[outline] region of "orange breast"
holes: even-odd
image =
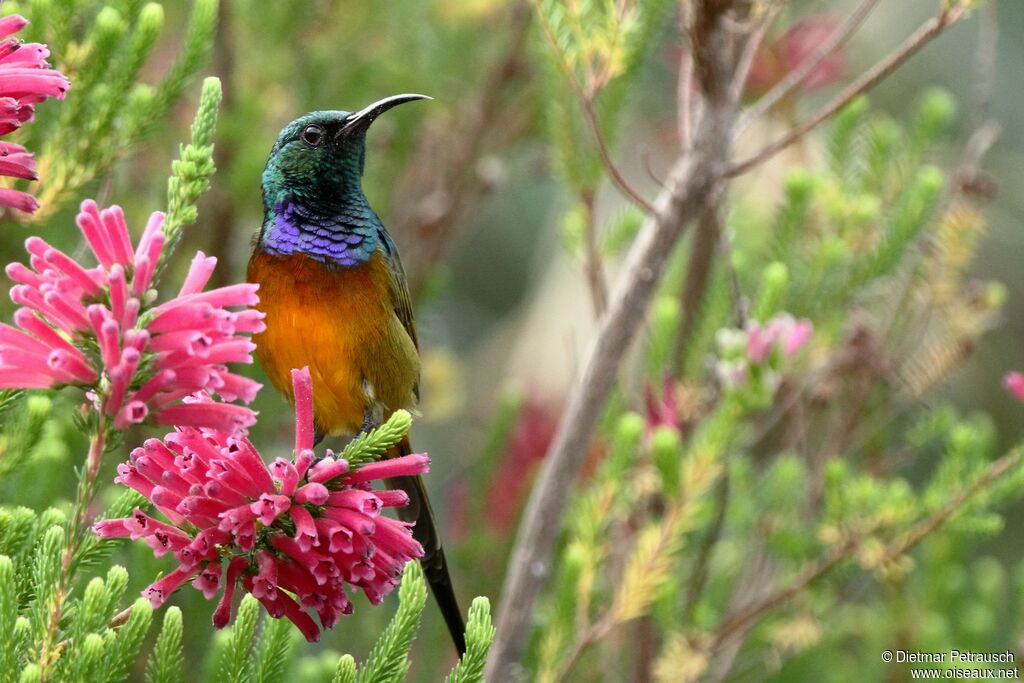
[[[313,382],[315,419],[319,427],[329,434],[354,433],[362,427],[367,410],[376,409],[386,417],[395,409],[411,407],[420,364],[415,346],[395,315],[389,293],[390,271],[379,254],[361,266],[333,268],[302,255],[280,257],[257,251],[249,262],[248,281],[260,284],[260,308],[266,315],[266,331],[254,337],[256,355],[272,383],[292,402],[291,369],[309,366]]]

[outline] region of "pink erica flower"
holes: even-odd
[[[58,71],[49,68],[46,59],[50,54],[46,46],[36,43],[23,43],[13,35],[29,24],[23,17],[15,15],[0,18],[0,135],[6,135],[34,117],[34,105],[51,96],[61,100],[69,86],[69,80]],[[0,141],[0,176],[32,180],[37,179],[35,164],[32,155],[19,145]],[[39,207],[36,199],[29,193],[0,187],[0,205],[31,213]]]
[[[662,385],[658,391],[649,380],[644,387],[645,419],[645,440],[649,440],[658,427],[666,426],[679,430],[682,426],[676,382],[667,374],[662,380]]]
[[[413,454],[354,467],[330,454],[318,461],[313,452],[312,385],[308,368],[292,372],[296,406],[296,447],[291,459],[278,458],[268,467],[250,440],[213,430],[182,426],[163,440],[151,439],[133,451],[129,462],[119,466],[116,480],[144,494],[168,520],[160,521],[137,509],[132,517],[100,521],[93,527],[99,537],[125,536],[145,539],[158,557],[170,552],[180,565],[142,592],[157,607],[188,580],[209,599],[223,593],[213,616],[214,627],[221,628],[230,621],[232,597],[238,583],[261,602],[273,618],[288,617],[310,641],[318,641],[321,629],[332,628],[342,614],[351,614],[350,590],[359,589],[376,605],[397,585],[406,562],[423,556],[423,548],[411,536],[411,526],[382,515],[383,508],[407,505],[409,497],[400,490],[373,490],[373,480],[426,473],[429,461],[425,454]]]
[[[758,52],[751,66],[747,80],[747,88],[755,96],[766,92],[809,59],[813,58],[823,43],[829,40],[834,32],[839,29],[839,21],[827,16],[813,16],[795,23],[779,38],[773,41],[766,41]],[[800,89],[805,92],[819,89],[837,82],[842,76],[844,69],[844,56],[837,50],[820,62],[801,83]]]
[[[252,401],[260,385],[228,370],[226,363],[252,363],[253,344],[245,335],[263,330],[262,314],[250,307],[257,303],[256,285],[244,283],[203,292],[217,260],[198,253],[176,297],[154,307],[153,276],[164,242],[162,213],[153,213],[134,250],[121,208],[116,206],[100,211],[94,201],[86,200],[76,220],[99,265],[87,268],[38,237],[28,238],[29,266],[12,262],[5,271],[15,283],[9,295],[20,307],[13,316],[16,327],[0,323],[0,388],[40,388],[75,385],[87,388],[97,408],[112,418],[115,429],[146,421],[168,425],[187,425],[234,432],[255,422],[252,410],[228,403],[207,401],[179,402],[185,397],[200,391],[217,393],[222,399]]]
[[[518,520],[519,512],[535,471],[546,452],[556,432],[561,407],[531,393],[525,400],[501,456],[500,465],[494,472],[487,494],[487,521],[492,530],[502,533],[511,531]]]
[[[1012,395],[1020,401],[1024,401],[1024,373],[1018,372],[1011,372],[1006,375],[1003,383],[1006,390]]]

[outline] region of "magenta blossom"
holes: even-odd
[[[649,441],[656,429],[665,426],[678,430],[682,428],[682,422],[678,397],[678,387],[669,374],[662,378],[660,391],[648,380],[644,388],[645,420],[645,440]]]
[[[181,426],[162,441],[153,438],[132,452],[130,462],[119,466],[116,480],[144,494],[170,522],[161,522],[136,509],[133,517],[100,521],[93,527],[98,536],[144,538],[158,557],[171,551],[180,566],[143,591],[156,608],[188,580],[209,599],[224,590],[212,620],[217,629],[229,623],[233,593],[238,582],[264,605],[271,617],[289,617],[310,642],[319,640],[320,630],[333,627],[342,614],[350,614],[353,608],[346,587],[361,589],[372,604],[378,604],[398,583],[406,562],[423,556],[423,548],[411,536],[411,525],[381,515],[382,508],[407,505],[409,496],[399,490],[373,490],[371,481],[398,476],[413,476],[427,472],[429,460],[425,454],[413,454],[354,467],[330,454],[318,461],[313,452],[312,384],[308,368],[292,372],[296,406],[296,444],[292,460],[278,458],[268,467],[250,441],[214,431]]]
[[[26,241],[31,267],[12,262],[5,271],[15,283],[9,295],[20,306],[13,318],[18,327],[0,324],[0,388],[46,388],[72,384],[87,388],[98,410],[111,417],[116,429],[147,420],[163,425],[188,425],[233,432],[251,425],[255,418],[251,409],[227,403],[181,403],[181,399],[199,391],[214,392],[227,401],[251,401],[261,385],[229,371],[225,363],[252,363],[253,343],[243,335],[263,330],[262,313],[250,308],[258,302],[255,284],[240,284],[202,292],[217,261],[198,252],[178,296],[154,307],[153,275],[164,243],[163,214],[153,213],[134,251],[121,209],[116,206],[100,211],[93,200],[83,202],[77,221],[99,265],[88,269],[36,236]]]
[[[62,100],[69,85],[68,79],[58,71],[49,68],[46,59],[50,54],[46,46],[36,43],[23,43],[13,36],[29,23],[18,14],[0,18],[0,135],[6,135],[34,117],[34,105],[52,96]],[[13,143],[0,142],[0,176],[33,180],[37,179],[35,164],[31,154],[22,147]],[[0,204],[27,212],[34,212],[38,207],[38,202],[30,193],[0,187]]]
[[[1024,401],[1024,373],[1018,372],[1011,372],[1006,375],[1003,383],[1006,390],[1012,395],[1020,401]]]
[[[798,320],[787,314],[782,314],[770,320],[763,326],[756,321],[751,321],[747,326],[747,356],[752,363],[763,363],[775,348],[779,349],[785,358],[793,357],[809,340],[813,331],[813,325],[809,320],[803,319]]]

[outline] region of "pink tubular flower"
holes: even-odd
[[[183,404],[178,401],[197,392],[214,392],[227,401],[251,401],[261,385],[227,370],[227,363],[252,363],[253,343],[243,335],[263,330],[262,313],[250,308],[257,303],[256,284],[242,284],[202,292],[217,260],[198,253],[177,297],[151,308],[153,277],[164,242],[162,213],[153,213],[137,246],[133,249],[123,213],[117,206],[101,211],[91,199],[84,202],[76,220],[99,264],[88,269],[36,236],[25,241],[31,264],[11,263],[6,274],[17,283],[9,294],[20,307],[13,316],[17,327],[0,323],[0,388],[44,388],[70,384],[87,387],[99,410],[110,416],[116,429],[148,420],[158,424],[199,426],[233,433],[254,423],[254,413],[246,407],[197,399]]]
[[[51,96],[61,100],[69,86],[69,80],[58,71],[49,68],[46,59],[50,54],[46,46],[36,43],[23,43],[13,36],[29,23],[18,14],[0,18],[0,135],[6,135],[34,117],[34,105]],[[17,144],[0,142],[0,176],[33,180],[37,179],[33,156]],[[31,194],[8,188],[0,188],[0,205],[31,213],[38,208],[38,202]]]
[[[1024,373],[1018,372],[1011,372],[1006,375],[1003,383],[1006,390],[1013,396],[1020,401],[1024,401]]]
[[[230,621],[231,603],[237,581],[265,606],[271,617],[287,616],[311,642],[319,640],[321,629],[332,628],[340,616],[353,610],[346,586],[359,589],[376,605],[397,585],[406,562],[423,556],[423,548],[411,536],[411,525],[381,515],[382,508],[407,505],[408,497],[399,490],[373,491],[372,480],[397,476],[413,476],[427,472],[429,460],[425,454],[413,454],[352,468],[345,460],[328,455],[317,461],[313,453],[312,384],[308,368],[292,371],[296,405],[296,448],[290,461],[279,457],[268,467],[249,439],[213,430],[180,427],[162,441],[152,438],[133,451],[129,462],[119,466],[116,480],[144,494],[171,523],[161,522],[136,509],[132,518],[103,520],[93,527],[99,537],[127,536],[133,539],[145,538],[157,556],[172,552],[180,566],[142,592],[156,607],[188,580],[209,599],[224,590],[213,617],[214,627],[221,628]]]

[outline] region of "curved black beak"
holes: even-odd
[[[430,100],[434,98],[420,94],[400,94],[385,98],[373,103],[359,111],[349,115],[339,133],[345,135],[356,131],[365,132],[377,117],[391,108],[409,102],[419,100]]]

